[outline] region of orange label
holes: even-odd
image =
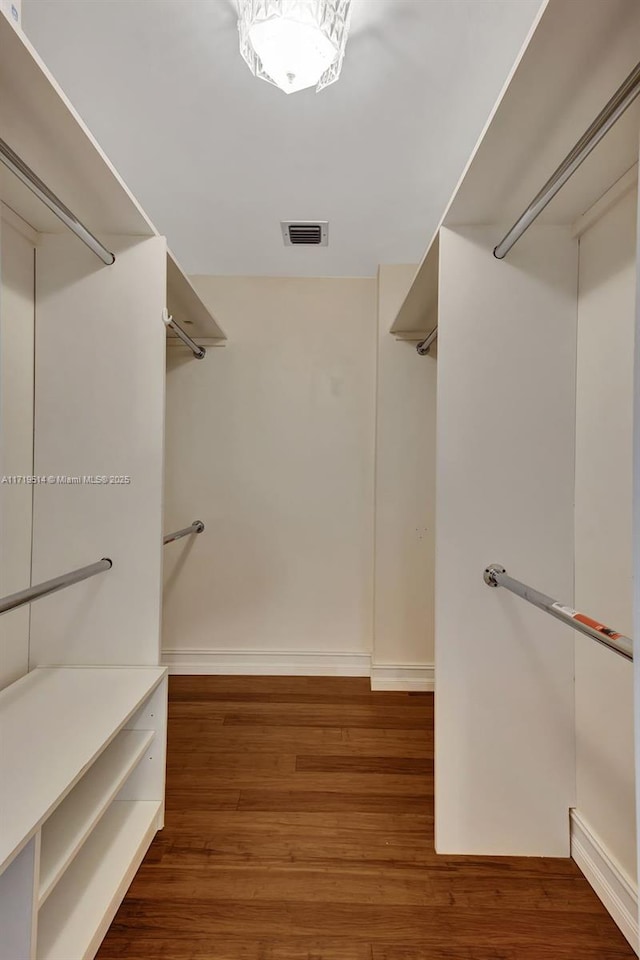
[[[582,614],[578,613],[574,617],[574,619],[588,626],[607,637],[614,640],[620,638],[621,635],[604,625]]]

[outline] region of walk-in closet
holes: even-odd
[[[0,0],[0,960],[629,960],[639,954],[638,868],[640,737],[640,468],[639,307],[640,5],[634,0],[95,0]]]

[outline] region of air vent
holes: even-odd
[[[328,221],[281,221],[281,227],[285,246],[300,245],[328,246]]]

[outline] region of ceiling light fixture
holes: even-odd
[[[317,92],[336,81],[341,70],[348,31],[351,0],[237,0],[239,17],[238,24],[241,54],[255,76],[275,85],[288,94],[316,85]]]

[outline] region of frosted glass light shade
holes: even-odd
[[[313,86],[319,91],[338,79],[343,60],[348,30],[348,19],[351,0],[238,0],[240,51],[254,75],[275,85],[288,94]]]

